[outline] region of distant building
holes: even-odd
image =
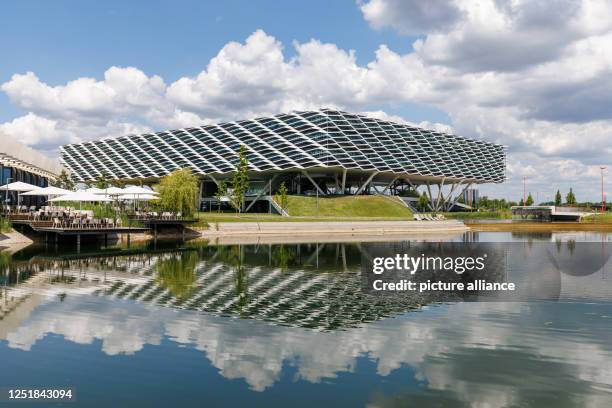
[[[50,180],[54,180],[59,175],[61,168],[59,161],[50,158],[38,152],[31,148],[13,140],[4,134],[0,134],[0,185],[19,181],[42,187],[48,186]],[[22,204],[28,205],[38,203],[39,197],[22,197]],[[9,192],[8,195],[8,202],[16,204],[18,194]],[[0,197],[3,202],[7,202],[6,192],[0,189]]]
[[[478,201],[479,197],[479,193],[478,189],[473,188],[469,188],[464,191],[463,196],[464,203],[472,207],[476,205]]]

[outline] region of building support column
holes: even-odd
[[[270,196],[271,194],[271,183],[275,180],[278,175],[278,174],[271,178],[267,184],[255,198],[244,211],[244,212],[248,212],[251,207],[270,189]]]
[[[344,168],[343,170],[341,187],[342,189],[342,195],[346,194],[346,183],[347,169]]]
[[[395,177],[383,190],[381,194],[384,194],[395,182],[400,176],[399,175]]]
[[[321,195],[325,195],[325,193],[323,191],[314,180],[305,170],[302,170],[302,174],[304,174],[317,190]]]
[[[203,186],[204,182],[203,179],[199,179],[199,186],[198,205],[198,211],[201,211],[202,198]]]
[[[441,181],[437,186],[438,186],[438,191],[437,198],[434,211],[437,211],[441,209],[441,201],[443,197],[442,190],[444,185],[445,179],[445,177],[443,177]]]
[[[449,212],[455,204],[456,204],[459,199],[468,188],[473,185],[473,182],[468,182],[463,189],[455,198],[449,206]]]
[[[430,210],[435,211],[433,204],[433,198],[431,190],[430,183],[428,182],[426,182],[427,190],[429,198],[429,202],[428,207],[429,205]]]
[[[375,171],[377,172],[373,172],[368,178],[361,186],[355,194],[355,195],[359,195],[370,183],[372,180],[379,172]]]

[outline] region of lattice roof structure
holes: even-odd
[[[61,162],[78,181],[94,180],[103,174],[111,178],[134,179],[155,179],[166,175],[176,169],[189,167],[198,175],[220,175],[232,173],[238,160],[237,153],[242,145],[247,146],[250,171],[254,173],[285,172],[308,170],[344,169],[348,171],[375,172],[391,176],[404,175],[416,181],[468,181],[474,183],[502,182],[505,178],[505,148],[501,145],[393,122],[335,110],[324,109],[316,111],[306,111],[232,122],[107,139],[61,146]]]

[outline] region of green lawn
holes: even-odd
[[[446,218],[453,219],[463,219],[467,220],[472,219],[511,219],[512,217],[511,210],[507,209],[503,209],[505,210],[489,211],[460,212],[454,212],[442,213]]]
[[[612,212],[606,212],[602,214],[600,213],[589,216],[582,219],[582,222],[589,223],[598,223],[605,224],[612,223]]]
[[[289,196],[288,201],[288,207],[289,217],[258,213],[250,213],[239,215],[232,213],[200,212],[198,216],[198,221],[194,226],[205,227],[217,222],[312,222],[347,221],[390,220],[412,220],[412,212],[395,199],[381,196],[370,196],[319,198],[318,209],[316,197]]]
[[[385,218],[392,217],[412,219],[412,212],[395,198],[380,196],[353,196],[322,198],[297,196],[288,196],[288,213],[292,216],[325,217],[380,217]]]

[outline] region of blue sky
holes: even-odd
[[[183,76],[196,76],[228,41],[242,41],[256,30],[261,28],[282,42],[287,57],[295,56],[292,41],[305,42],[313,38],[337,44],[340,48],[355,50],[358,64],[365,64],[374,58],[374,52],[381,43],[400,53],[410,52],[416,36],[401,35],[390,29],[373,30],[364,19],[354,1],[321,1],[297,2],[261,1],[253,2],[232,0],[219,2],[189,1],[177,2],[168,1],[114,1],[92,2],[62,1],[24,1],[2,4],[2,15],[9,16],[0,27],[0,49],[7,57],[0,67],[0,83],[9,80],[14,73],[34,72],[48,85],[58,85],[79,77],[92,77],[100,79],[108,66],[136,66],[149,75],[158,74],[169,83]],[[424,104],[408,103],[403,105],[391,104],[386,106],[372,105],[374,109],[383,107],[390,113],[401,115],[413,121],[449,122],[449,117],[441,110]],[[6,94],[0,93],[0,120],[8,120],[24,113],[10,103]]]
[[[62,144],[125,134],[195,125],[277,113],[290,110],[332,107],[403,121],[508,145],[507,183],[483,187],[486,194],[510,198],[522,195],[522,178],[527,176],[531,190],[551,199],[558,187],[563,193],[572,186],[580,198],[598,196],[599,165],[611,167],[612,110],[600,108],[612,105],[612,3],[606,0],[558,0],[501,2],[492,0],[382,0],[286,2],[271,1],[174,1],[25,1],[0,3],[0,132],[54,156]]]

